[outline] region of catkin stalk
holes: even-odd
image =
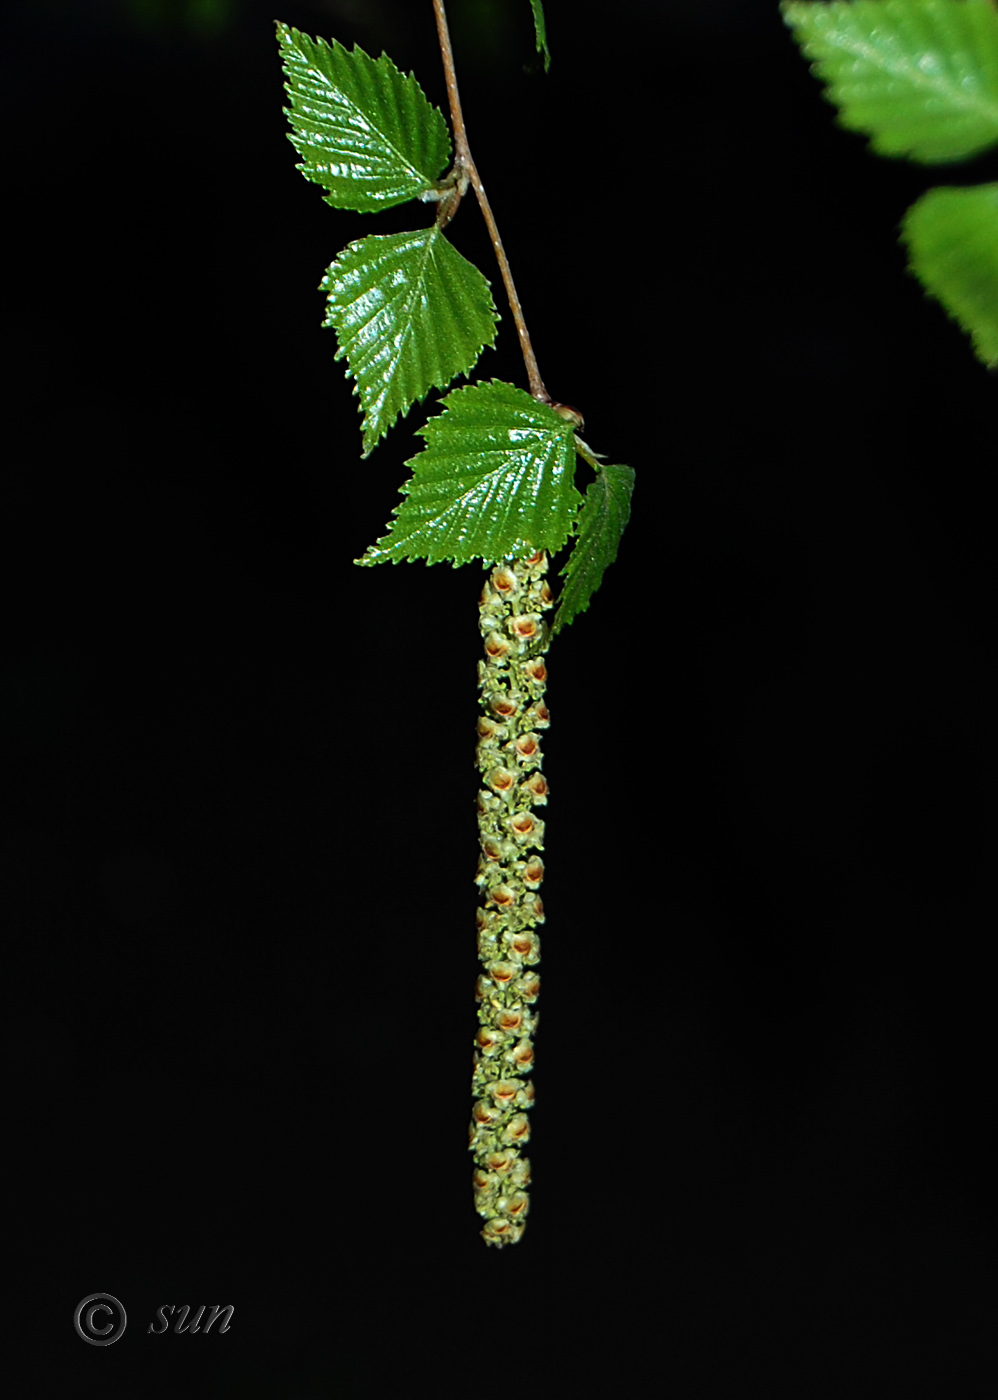
[[[538,890],[545,870],[538,852],[543,848],[544,824],[532,811],[548,801],[538,731],[548,727],[549,715],[544,700],[549,629],[541,616],[554,602],[546,577],[547,555],[540,551],[526,559],[508,561],[492,571],[480,599],[480,624],[486,657],[479,664],[480,705],[477,758],[482,784],[478,797],[480,855],[476,879],[484,900],[477,914],[479,955],[483,968],[476,987],[479,1026],[475,1041],[472,1087],[475,1100],[470,1131],[475,1207],[485,1222],[482,1232],[485,1242],[499,1247],[520,1240],[528,1207],[529,1160],[520,1153],[531,1133],[526,1111],[533,1102],[533,1084],[525,1079],[533,1067],[539,977],[534,969],[541,955],[537,927],[545,919]]]

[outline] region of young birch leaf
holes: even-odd
[[[414,76],[404,77],[386,55],[374,60],[358,47],[349,52],[336,41],[314,40],[279,22],[277,31],[291,107],[284,109],[293,129],[289,139],[303,158],[297,169],[328,192],[323,198],[333,206],[367,213],[406,202],[431,190],[450,158],[450,137],[443,116],[427,100]]]
[[[442,388],[474,365],[484,347],[494,342],[498,317],[486,277],[454,248],[437,225],[410,233],[367,237],[350,244],[329,268],[320,286],[327,294],[327,311],[323,324],[336,330],[340,345],[336,358],[345,356],[363,407],[363,456],[367,456],[392,423],[433,387]]]
[[[587,610],[592,596],[600,586],[605,569],[615,560],[621,537],[630,517],[630,505],[635,476],[634,469],[623,465],[603,465],[588,486],[578,521],[578,538],[560,575],[568,579],[562,591],[553,629],[555,634],[572,622],[577,615]]]
[[[971,336],[976,355],[989,369],[998,370],[998,182],[970,188],[932,188],[907,210],[902,225],[902,240],[908,247],[910,267],[926,289]]]
[[[572,424],[522,390],[499,380],[456,389],[442,399],[443,412],[417,431],[427,440],[424,449],[408,462],[414,475],[401,489],[406,499],[394,510],[389,532],[355,562],[365,565],[423,557],[429,564],[451,559],[455,566],[476,559],[491,563],[541,550],[556,551],[567,541],[582,497],[573,485],[575,455]]]
[[[543,54],[545,72],[550,71],[551,57],[546,38],[546,23],[543,9],[542,0],[530,0],[534,21],[537,52]]]
[[[869,135],[874,151],[887,156],[906,156],[928,164],[970,157],[998,140],[998,9],[988,0],[861,0],[812,3],[784,0],[782,14],[818,78],[827,85],[826,97],[840,108],[840,124]]]

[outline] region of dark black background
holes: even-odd
[[[536,73],[527,0],[452,0],[451,17],[471,143],[495,206],[549,389],[585,412],[591,446],[637,468],[633,522],[599,596],[550,654],[546,911],[530,1227],[515,1250],[486,1251],[471,1206],[466,1138],[474,962],[476,570],[352,566],[390,516],[420,410],[361,463],[359,419],[315,290],[326,265],[351,238],[425,221],[422,205],[368,219],[332,211],[294,169],[270,6],[235,0],[199,27],[197,5],[36,0],[9,29],[3,62],[9,347],[0,736],[10,1192],[9,1328],[23,1355],[18,1396],[315,1399],[400,1393],[653,1394],[695,1397],[983,1394],[996,1304],[993,1003],[996,655],[993,514],[996,390],[961,333],[904,272],[897,220],[928,183],[994,178],[994,158],[942,172],[878,160],[838,127],[769,0],[547,5],[553,70]],[[280,10],[285,22],[392,57],[444,103],[429,0],[328,1]],[[75,1304],[100,1289],[126,1303],[130,1328],[113,1348],[85,1347],[71,1327]],[[148,1335],[161,1303],[235,1305],[227,1336]],[[525,383],[509,315],[477,371]],[[501,287],[472,204],[452,227],[456,244]]]

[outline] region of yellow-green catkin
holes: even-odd
[[[547,555],[540,551],[526,559],[509,561],[492,570],[479,600],[485,659],[479,662],[481,713],[478,723],[477,761],[483,784],[478,796],[480,855],[476,879],[484,900],[477,917],[479,956],[484,969],[477,982],[478,1018],[472,1086],[475,1099],[470,1129],[475,1207],[485,1221],[482,1237],[498,1247],[520,1240],[528,1207],[529,1160],[521,1154],[531,1132],[526,1111],[533,1102],[533,1084],[525,1078],[533,1068],[540,943],[536,929],[545,919],[538,890],[543,878],[544,823],[533,811],[548,801],[538,733],[550,724],[544,697],[547,675],[545,656],[550,634],[542,615],[554,602],[546,577]]]

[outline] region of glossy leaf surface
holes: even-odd
[[[350,244],[328,269],[320,288],[327,293],[327,313],[323,324],[336,330],[340,343],[337,358],[346,357],[364,411],[363,444],[365,457],[394,421],[433,387],[442,388],[474,366],[484,346],[494,342],[498,317],[486,277],[457,251],[436,225],[409,233],[367,237]]]
[[[406,499],[394,511],[389,533],[370,548],[357,563],[366,564],[421,558],[431,563],[449,560],[458,565],[477,559],[489,563],[543,549],[553,553],[567,541],[582,497],[573,485],[575,458],[572,424],[513,385],[494,381],[456,389],[442,401],[443,411],[418,431],[426,438],[425,449],[409,462],[414,475],[401,489]]]
[[[930,190],[908,209],[902,224],[902,240],[908,247],[910,266],[928,292],[971,336],[977,357],[991,369],[998,369],[998,182],[969,188],[939,188]]]
[[[605,569],[615,560],[621,537],[630,517],[630,506],[635,476],[634,469],[623,465],[603,465],[589,485],[578,520],[578,538],[561,573],[567,580],[562,590],[553,629],[555,633],[571,623],[578,614],[587,610],[592,596],[600,586]]]
[[[414,76],[404,76],[385,54],[374,60],[358,47],[349,52],[336,41],[313,40],[284,24],[276,25],[291,106],[285,110],[293,129],[289,137],[302,159],[299,170],[326,190],[325,200],[335,207],[371,212],[417,198],[433,187],[450,159],[450,138],[444,117],[427,100]]]
[[[998,140],[998,9],[987,0],[837,0],[833,3],[802,3],[798,0],[785,0],[781,10],[805,56],[813,61],[813,72],[827,86],[826,97],[840,108],[841,125],[869,135],[874,150],[883,155],[906,156],[922,162],[943,162],[972,156]]]

